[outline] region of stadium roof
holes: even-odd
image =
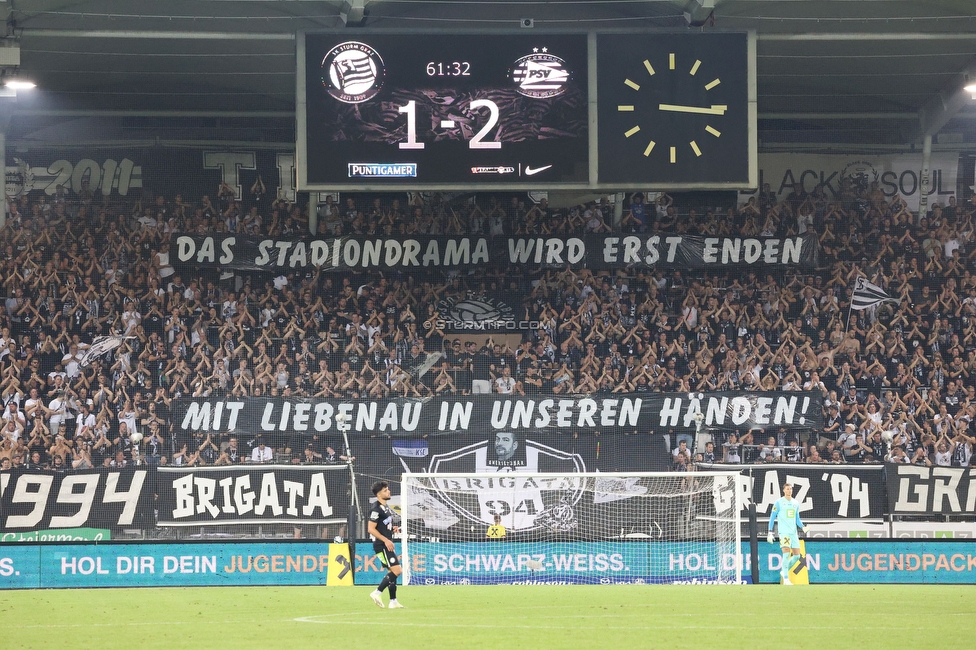
[[[91,111],[97,117],[126,118],[129,130],[164,128],[166,119],[197,120],[203,132],[211,126],[224,137],[247,136],[266,141],[292,141],[295,98],[295,33],[301,30],[428,29],[518,30],[530,18],[535,30],[663,29],[668,30],[756,30],[758,37],[758,83],[761,150],[796,147],[808,143],[848,143],[852,145],[906,146],[918,143],[926,132],[941,133],[935,142],[976,142],[976,101],[961,90],[969,78],[976,80],[976,3],[966,0],[476,0],[460,2],[429,0],[90,0],[0,0],[0,10],[7,14],[7,43],[20,42],[22,70],[40,85],[32,98],[20,97],[14,105],[9,137],[15,141]]]

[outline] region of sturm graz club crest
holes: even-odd
[[[546,47],[533,48],[533,53],[519,58],[513,66],[510,76],[518,92],[527,97],[539,99],[557,96],[564,92],[571,77],[571,72],[566,68],[566,63],[562,58],[550,53]]]
[[[356,41],[348,41],[337,45],[328,52],[322,62],[323,77],[322,81],[330,95],[341,102],[355,104],[370,100],[381,90],[385,79],[385,65],[379,53],[372,46]]]

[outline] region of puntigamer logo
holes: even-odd
[[[417,176],[418,167],[416,163],[348,163],[348,178],[412,178]]]
[[[323,73],[322,81],[330,95],[341,102],[354,104],[368,101],[377,95],[382,88],[385,78],[385,65],[379,53],[369,45],[354,40],[335,45],[323,59],[321,66]]]

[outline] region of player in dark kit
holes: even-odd
[[[402,573],[402,568],[394,550],[393,535],[399,532],[399,518],[387,504],[391,496],[389,485],[386,481],[380,481],[373,484],[372,492],[376,497],[377,501],[369,512],[368,531],[373,540],[374,552],[388,571],[376,590],[370,593],[370,597],[378,607],[383,608],[382,592],[389,586],[390,595],[389,608],[404,608],[396,599],[397,579]]]

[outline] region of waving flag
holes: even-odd
[[[395,455],[403,457],[422,458],[428,456],[429,452],[428,443],[426,439],[394,439],[392,450]]]
[[[80,367],[86,367],[99,358],[121,346],[124,340],[131,337],[112,335],[106,336],[99,336],[95,338],[90,346],[86,351],[79,363]]]
[[[865,277],[862,276],[857,278],[851,302],[851,309],[856,310],[864,310],[887,301],[896,302],[900,302],[900,299],[889,296],[882,288],[868,281]]]

